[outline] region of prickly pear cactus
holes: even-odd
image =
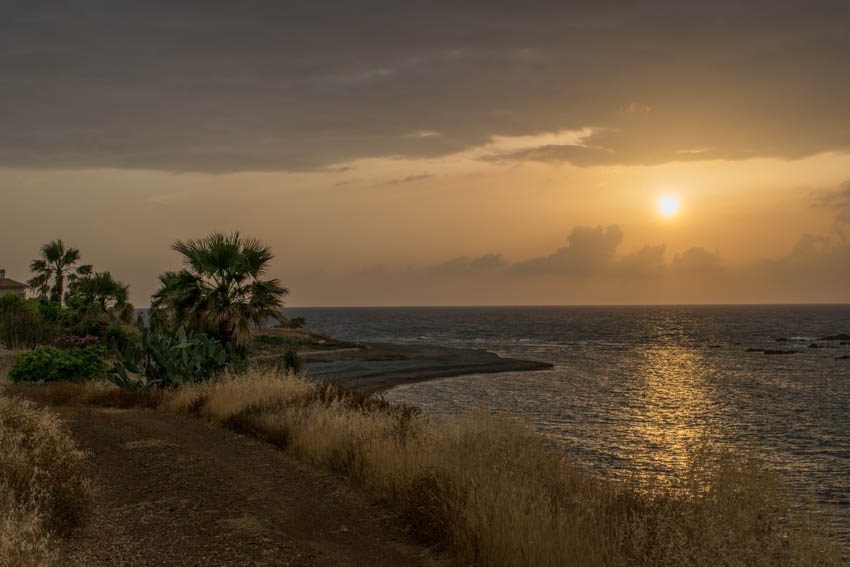
[[[138,325],[140,336],[139,342],[128,345],[121,353],[110,372],[110,379],[119,386],[127,388],[161,387],[165,388],[178,387],[184,383],[205,381],[231,365],[231,358],[220,343],[204,334],[188,335],[183,327],[175,333],[155,330],[140,321]]]

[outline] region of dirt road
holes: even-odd
[[[74,407],[54,409],[66,420],[82,447],[91,453],[94,507],[87,523],[62,545],[62,566],[226,566],[271,565],[316,566],[445,566],[451,563],[437,557],[405,534],[398,521],[383,508],[372,505],[336,478],[290,460],[273,447],[195,418],[177,416],[154,410],[126,410]]]

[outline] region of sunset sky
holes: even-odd
[[[237,230],[268,243],[276,255],[270,274],[291,289],[287,305],[417,305],[849,302],[850,286],[850,2],[836,1],[453,2],[349,1],[69,1],[4,3],[0,21],[0,264],[10,277],[24,282],[41,245],[58,237],[82,252],[83,260],[131,285],[132,302],[146,307],[161,272],[180,266],[169,246],[175,240]],[[675,196],[680,210],[667,217],[657,207],[662,196]]]

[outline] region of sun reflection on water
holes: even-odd
[[[632,382],[633,388],[622,417],[629,428],[628,438],[630,442],[624,449],[625,457],[639,465],[631,468],[638,476],[637,481],[671,484],[685,472],[691,451],[703,441],[712,438],[713,426],[719,415],[708,367],[700,353],[682,346],[649,346],[636,352],[635,376]]]

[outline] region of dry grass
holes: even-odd
[[[124,408],[156,408],[162,403],[163,395],[162,390],[152,389],[140,389],[136,390],[124,389],[104,380],[75,383],[62,381],[45,383],[24,383],[16,384],[0,382],[0,392],[4,389],[7,394],[20,396],[44,405],[69,406],[86,406]]]
[[[87,501],[87,487],[84,479],[85,455],[77,449],[67,429],[58,418],[30,402],[4,395],[0,391],[0,566],[20,567],[49,565],[54,558],[51,539],[54,534],[62,534],[76,525],[85,509]]]
[[[374,497],[399,513],[423,539],[448,547],[466,563],[513,566],[610,565],[827,565],[840,564],[840,548],[797,514],[777,476],[755,458],[737,456],[704,447],[697,451],[683,488],[648,493],[589,475],[545,447],[541,438],[516,420],[476,416],[441,422],[421,416],[416,411],[292,376],[283,376],[267,371],[254,371],[242,376],[229,376],[215,382],[181,389],[164,402],[171,411],[197,413],[273,442],[298,457],[352,479]]]

